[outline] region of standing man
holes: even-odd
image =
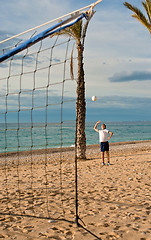
[[[102,161],[102,165],[105,165],[104,160],[104,152],[108,153],[107,154],[108,164],[107,162],[108,167],[110,165],[109,152],[109,145],[108,138],[109,140],[112,136],[113,134],[114,133],[106,129],[106,125],[104,124],[101,125],[102,130],[98,130],[97,127],[99,123],[101,123],[100,119],[95,125],[94,128],[95,131],[99,133],[99,137],[101,152]],[[109,132],[110,136],[107,138]]]

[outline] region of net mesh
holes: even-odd
[[[1,210],[2,213],[27,215],[39,217],[66,218],[66,214],[73,216],[75,214],[74,169],[74,155],[71,151],[70,162],[67,162],[62,147],[74,145],[75,139],[75,115],[76,87],[76,77],[73,79],[77,71],[77,52],[74,47],[74,40],[70,37],[57,35],[42,40],[28,48],[15,55],[10,57],[0,64],[0,99],[1,103],[0,110],[0,131],[1,135],[0,144],[0,158],[1,170],[0,198],[2,199]],[[10,40],[10,47],[7,43],[2,43],[1,55],[6,53],[16,46],[19,46],[23,41],[18,38]],[[71,54],[74,67],[74,73],[70,74]],[[38,32],[30,33],[32,39]],[[23,40],[30,37],[23,37]]]

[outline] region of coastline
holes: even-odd
[[[0,153],[0,158],[3,157],[7,156],[9,157],[14,156],[18,156],[18,153],[21,156],[25,156],[31,154],[32,151],[32,155],[38,155],[55,153],[66,152],[74,152],[74,146],[70,147],[63,147],[42,149],[32,150],[33,149],[25,151],[12,152]],[[136,141],[131,141],[117,142],[109,143],[112,150],[114,148],[112,147],[117,147],[121,146],[121,145],[126,147],[127,146],[132,145],[136,146],[138,144],[143,147],[143,144],[146,144],[149,148],[149,142],[151,145],[151,140],[138,140]],[[96,149],[100,147],[99,144],[91,144],[93,145],[88,145],[86,146],[86,150],[92,149]]]

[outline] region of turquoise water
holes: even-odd
[[[53,124],[53,123],[45,125],[46,124],[40,124],[36,123],[32,126],[28,123],[19,124],[11,123],[7,124],[7,129],[5,124],[0,123],[0,152],[5,152],[23,151],[33,149],[41,149],[46,147],[50,148],[57,147],[74,146],[75,142],[75,121],[67,121],[62,124]],[[117,142],[139,140],[151,140],[151,121],[147,122],[110,122],[106,123],[108,129],[114,133],[113,137],[111,138],[110,142]],[[86,122],[86,131],[87,145],[94,144],[99,144],[98,134],[93,128],[95,124],[94,122]]]

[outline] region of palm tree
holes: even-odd
[[[86,159],[86,145],[85,124],[86,111],[85,90],[84,69],[83,65],[85,64],[83,63],[84,45],[85,41],[86,33],[90,19],[91,19],[95,12],[93,10],[84,24],[83,21],[84,20],[80,20],[73,25],[65,29],[60,31],[59,34],[69,36],[75,39],[77,49],[78,57],[77,59],[78,63],[77,80],[77,91],[76,114],[76,157],[80,159]],[[70,67],[71,71],[72,71],[72,66]],[[72,61],[72,56],[71,59]]]
[[[144,15],[141,10],[134,6],[133,6],[127,2],[124,3],[124,7],[125,6],[133,12],[135,13],[131,15],[133,16],[132,17],[136,18],[139,21],[147,28],[150,33],[151,33],[151,0],[147,0],[143,2],[142,3],[142,4],[146,12],[147,16]]]

